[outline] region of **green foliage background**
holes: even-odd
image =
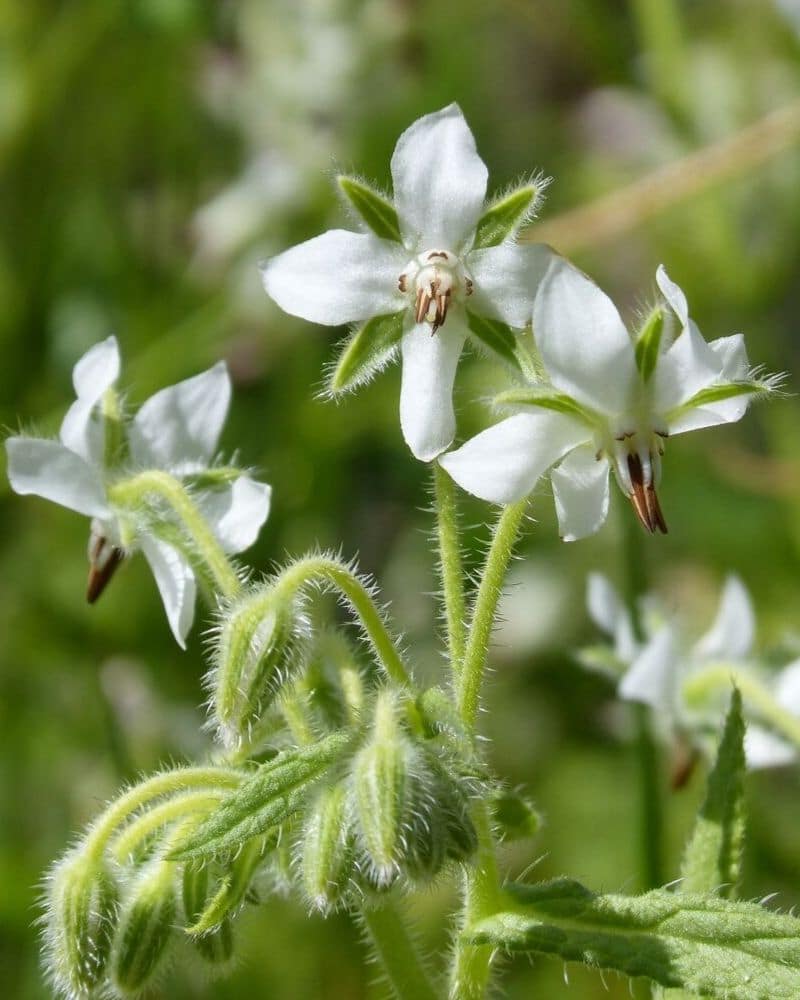
[[[92,342],[114,331],[121,341],[132,402],[225,356],[237,385],[224,445],[255,464],[274,487],[274,512],[248,560],[261,569],[315,545],[338,547],[376,574],[423,672],[440,670],[427,504],[428,470],[411,459],[399,435],[397,368],[340,406],[315,399],[337,333],[282,316],[260,293],[256,260],[344,220],[329,180],[334,169],[355,169],[388,185],[388,159],[397,136],[415,117],[456,99],[462,105],[497,188],[536,168],[555,178],[540,217],[543,224],[796,100],[800,78],[800,18],[792,1],[554,0],[298,0],[80,0],[1,0],[0,5],[0,424],[54,433],[69,401],[71,364]],[[28,1000],[49,996],[36,959],[37,883],[50,861],[121,783],[165,760],[202,755],[203,630],[197,628],[185,655],[174,645],[144,561],[132,560],[94,609],[83,603],[86,521],[42,501],[19,499],[0,484],[0,980],[7,996]],[[631,516],[617,497],[611,522],[597,538],[569,547],[557,541],[551,499],[540,491],[497,643],[483,723],[498,772],[528,787],[547,818],[537,842],[507,851],[506,870],[517,875],[535,859],[541,877],[570,873],[598,890],[631,890],[637,881],[635,767],[625,715],[603,682],[580,671],[565,650],[594,638],[582,601],[587,570],[621,573],[619,516]],[[606,239],[569,229],[563,246],[631,314],[652,295],[655,266],[662,261],[688,294],[694,316],[708,338],[744,330],[752,358],[780,371],[800,368],[800,152],[794,147]],[[739,425],[669,442],[662,499],[672,533],[644,544],[651,583],[699,629],[710,619],[725,572],[738,571],[755,596],[763,643],[800,649],[800,401],[792,397],[754,411]],[[309,920],[294,902],[275,897],[240,921],[239,962],[230,976],[212,984],[195,964],[180,959],[156,994],[173,997],[379,997],[383,992],[346,917]],[[750,823],[744,897],[777,891],[782,908],[800,901],[796,831],[800,815],[797,769],[749,777]],[[543,959],[508,969],[508,996],[627,997],[628,985],[575,968],[565,988],[560,964]],[[473,361],[459,380],[463,437],[489,420],[477,403],[501,375]],[[703,790],[700,772],[669,803],[670,874]],[[444,944],[448,888],[425,895],[415,907],[421,928]],[[488,511],[470,501],[466,520],[483,526]],[[478,526],[470,555],[475,562],[488,529]],[[229,198],[216,213],[200,209],[225,190]]]

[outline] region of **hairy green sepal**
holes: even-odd
[[[340,732],[330,735],[309,746],[284,751],[258,769],[255,774],[222,801],[218,809],[185,838],[172,853],[174,857],[184,859],[236,852],[248,840],[283,822],[303,807],[311,785],[348,750],[353,738],[352,733]]]
[[[583,407],[568,395],[552,391],[547,388],[526,387],[504,391],[495,397],[495,403],[500,406],[529,406],[559,412],[577,419],[590,425],[592,424],[592,415],[590,411]]]
[[[405,312],[401,312],[373,317],[351,335],[345,342],[328,382],[328,390],[335,395],[351,391],[366,382],[387,363],[402,338]]]
[[[525,346],[523,338],[510,327],[502,322],[467,310],[467,321],[470,332],[477,345],[508,366],[516,373],[531,378],[535,373],[533,361]]]
[[[509,950],[542,952],[597,968],[617,971],[632,977],[645,977],[665,987],[685,988],[697,995],[729,1000],[751,1000],[761,997],[773,1000],[792,1000],[800,994],[800,919],[768,911],[756,903],[730,901],[714,896],[679,894],[659,889],[637,897],[596,894],[569,878],[532,886],[510,885],[504,893],[505,907],[490,917],[479,921],[464,933],[468,941]]]
[[[476,250],[496,246],[514,234],[530,215],[539,193],[539,188],[533,184],[528,184],[515,190],[494,202],[484,213],[478,221],[473,246]]]
[[[340,189],[369,228],[380,238],[402,242],[397,212],[391,202],[373,188],[354,176],[341,175],[336,179]]]
[[[664,316],[661,308],[657,307],[648,316],[637,339],[635,349],[635,357],[637,366],[644,382],[649,381],[657,365],[664,325]]]

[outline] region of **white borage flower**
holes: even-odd
[[[569,542],[596,532],[606,520],[609,502],[609,473],[611,469],[643,526],[651,533],[668,531],[657,495],[665,439],[687,431],[740,420],[753,396],[777,389],[782,377],[765,376],[749,367],[741,334],[706,342],[689,316],[684,295],[660,266],[655,277],[670,312],[659,306],[652,312],[636,340],[630,336],[610,299],[588,278],[562,258],[553,258],[536,297],[533,331],[549,381],[502,394],[497,401],[524,409],[479,434],[460,448],[442,457],[439,462],[462,487],[486,501],[505,503],[517,501],[531,491],[541,476],[552,467],[551,477],[561,536]],[[676,337],[667,337],[664,320],[674,314],[681,325]]]
[[[760,664],[754,652],[755,616],[749,594],[739,578],[731,574],[725,581],[716,616],[709,630],[693,644],[683,642],[681,626],[674,616],[665,615],[651,599],[643,601],[642,639],[636,640],[631,615],[608,580],[596,572],[588,578],[587,601],[590,617],[613,641],[613,655],[604,657],[595,647],[581,652],[578,660],[591,669],[599,668],[617,681],[617,692],[623,700],[649,705],[660,733],[669,740],[682,735],[711,755],[724,716],[732,684],[740,685],[748,724],[745,739],[746,760],[751,769],[789,764],[799,756],[796,748],[768,727],[764,701],[772,701],[779,712],[785,712],[800,719],[800,659],[773,674]],[[751,697],[754,691],[761,692],[758,698]]]
[[[77,398],[63,419],[58,441],[15,435],[6,441],[9,480],[16,493],[37,495],[92,518],[89,548],[90,568],[87,597],[91,603],[98,597],[126,551],[140,548],[152,569],[172,631],[182,648],[193,619],[196,590],[195,574],[184,552],[128,509],[118,507],[109,496],[110,487],[145,470],[162,470],[192,488],[192,495],[224,551],[234,554],[253,544],[269,512],[271,488],[235,470],[216,470],[211,466],[231,398],[230,378],[224,363],[152,395],[129,422],[122,420],[113,386],[120,373],[120,355],[114,336],[92,347],[74,366],[73,382]]]
[[[394,195],[393,203],[359,180],[340,176],[339,185],[370,231],[332,230],[272,258],[262,266],[264,288],[283,310],[304,319],[328,325],[362,324],[348,341],[328,383],[333,394],[360,386],[389,361],[399,344],[402,360],[400,419],[404,438],[418,460],[431,461],[451,444],[455,431],[452,391],[457,364],[468,336],[519,368],[517,339],[511,328],[524,328],[530,321],[535,291],[550,255],[549,247],[512,243],[514,234],[530,215],[544,184],[540,181],[525,185],[486,207],[487,168],[478,155],[473,136],[457,104],[416,120],[399,138],[391,160]]]

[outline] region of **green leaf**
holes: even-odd
[[[540,188],[535,183],[520,187],[494,202],[484,213],[478,221],[473,248],[480,249],[496,246],[515,233],[529,215],[540,192]]]
[[[473,925],[464,935],[471,944],[495,946],[510,951],[530,951],[547,953],[594,968],[614,970],[632,977],[645,977],[663,986],[684,988],[697,995],[729,1000],[795,1000],[800,994],[800,919],[768,911],[756,903],[728,901],[717,896],[683,895],[659,889],[637,897],[595,894],[571,879],[560,879],[532,886],[512,885],[504,892],[507,908]]]
[[[648,382],[656,368],[658,359],[664,324],[664,316],[661,308],[657,307],[649,315],[638,337],[635,348],[635,357],[637,366],[644,382]]]
[[[403,324],[405,311],[374,317],[349,337],[345,342],[338,359],[328,381],[328,390],[335,395],[350,391],[365,383],[374,373],[385,365],[399,343],[403,333]]]
[[[380,238],[402,242],[397,212],[391,202],[370,186],[353,176],[341,175],[337,179],[338,186],[370,229]]]
[[[467,318],[469,330],[480,346],[485,349],[516,372],[530,378],[535,376],[533,360],[525,347],[523,338],[507,325],[501,322],[467,310]]]
[[[495,403],[499,405],[530,406],[552,410],[571,416],[591,425],[593,421],[593,417],[590,411],[583,407],[575,400],[568,395],[533,387],[506,390],[495,397]]]
[[[724,896],[731,896],[739,879],[745,822],[744,795],[744,777],[746,770],[744,746],[745,725],[742,710],[742,699],[739,690],[734,688],[715,764],[709,776],[706,798],[700,810],[692,836],[683,857],[681,893],[716,892]]]
[[[494,820],[498,827],[501,838],[505,841],[513,841],[530,838],[536,835],[541,826],[542,816],[529,800],[516,792],[502,790],[495,794],[492,801],[492,813]]]
[[[235,852],[248,840],[283,822],[303,807],[311,784],[346,752],[353,739],[353,734],[338,732],[303,748],[283,751],[272,760],[261,766],[255,774],[223,799],[219,807],[193,830],[172,853],[172,857],[184,860],[220,853]]]

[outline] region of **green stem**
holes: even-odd
[[[148,470],[116,483],[108,489],[109,500],[115,505],[134,510],[140,508],[149,496],[155,495],[164,501],[174,512],[193,543],[193,549],[214,582],[217,593],[226,598],[234,598],[240,589],[241,583],[227,555],[222,548],[206,520],[180,482],[169,474],[160,470]]]
[[[240,771],[219,767],[187,767],[165,772],[136,785],[112,803],[93,825],[86,841],[86,855],[98,861],[109,840],[119,826],[128,821],[132,814],[156,798],[178,792],[201,788],[225,791],[233,789],[241,783],[243,776]]]
[[[378,661],[388,676],[400,685],[410,687],[411,679],[378,609],[366,587],[354,572],[334,558],[323,556],[310,556],[299,560],[285,569],[263,596],[266,608],[276,599],[290,601],[296,593],[305,587],[316,584],[323,584],[333,587],[346,599],[362,626]]]
[[[651,709],[647,705],[633,704],[631,708],[635,726],[635,740],[639,779],[639,799],[640,877],[641,887],[646,890],[663,885],[663,829],[664,819],[661,763],[659,749],[652,732]],[[629,612],[635,637],[640,642],[645,639],[637,601],[647,591],[647,570],[641,531],[630,511],[623,510],[624,554],[625,558],[624,595]]]
[[[460,672],[466,646],[466,609],[456,494],[453,481],[437,461],[434,465],[434,490],[440,570],[447,627],[447,634],[453,680],[456,684]]]
[[[723,663],[714,663],[696,672],[684,683],[683,692],[687,703],[702,702],[708,692],[719,689],[729,689],[734,685],[739,688],[744,701],[757,712],[763,722],[800,749],[800,720],[777,702],[770,689],[745,668],[740,665]]]
[[[465,868],[463,893],[464,897],[460,929],[462,934],[478,921],[493,914],[501,908],[500,885],[495,846],[487,805],[481,801],[473,806],[472,817],[478,836],[478,850],[473,867]],[[459,937],[456,942],[451,971],[449,997],[453,1000],[481,1000],[485,995],[490,975],[493,946],[467,944]]]
[[[192,814],[200,814],[196,819],[202,819],[208,811],[218,804],[225,793],[224,791],[206,789],[201,791],[184,793],[153,807],[128,824],[114,841],[111,848],[115,858],[121,864],[134,855],[136,851],[149,836],[160,828]]]
[[[482,681],[496,610],[519,529],[527,507],[527,498],[505,507],[496,524],[492,540],[484,565],[473,609],[462,668],[458,681],[458,703],[461,719],[468,731],[474,731],[479,704]]]
[[[431,983],[415,944],[396,909],[389,904],[373,909],[366,909],[361,912],[361,917],[371,943],[398,1000],[437,1000],[437,993]]]

